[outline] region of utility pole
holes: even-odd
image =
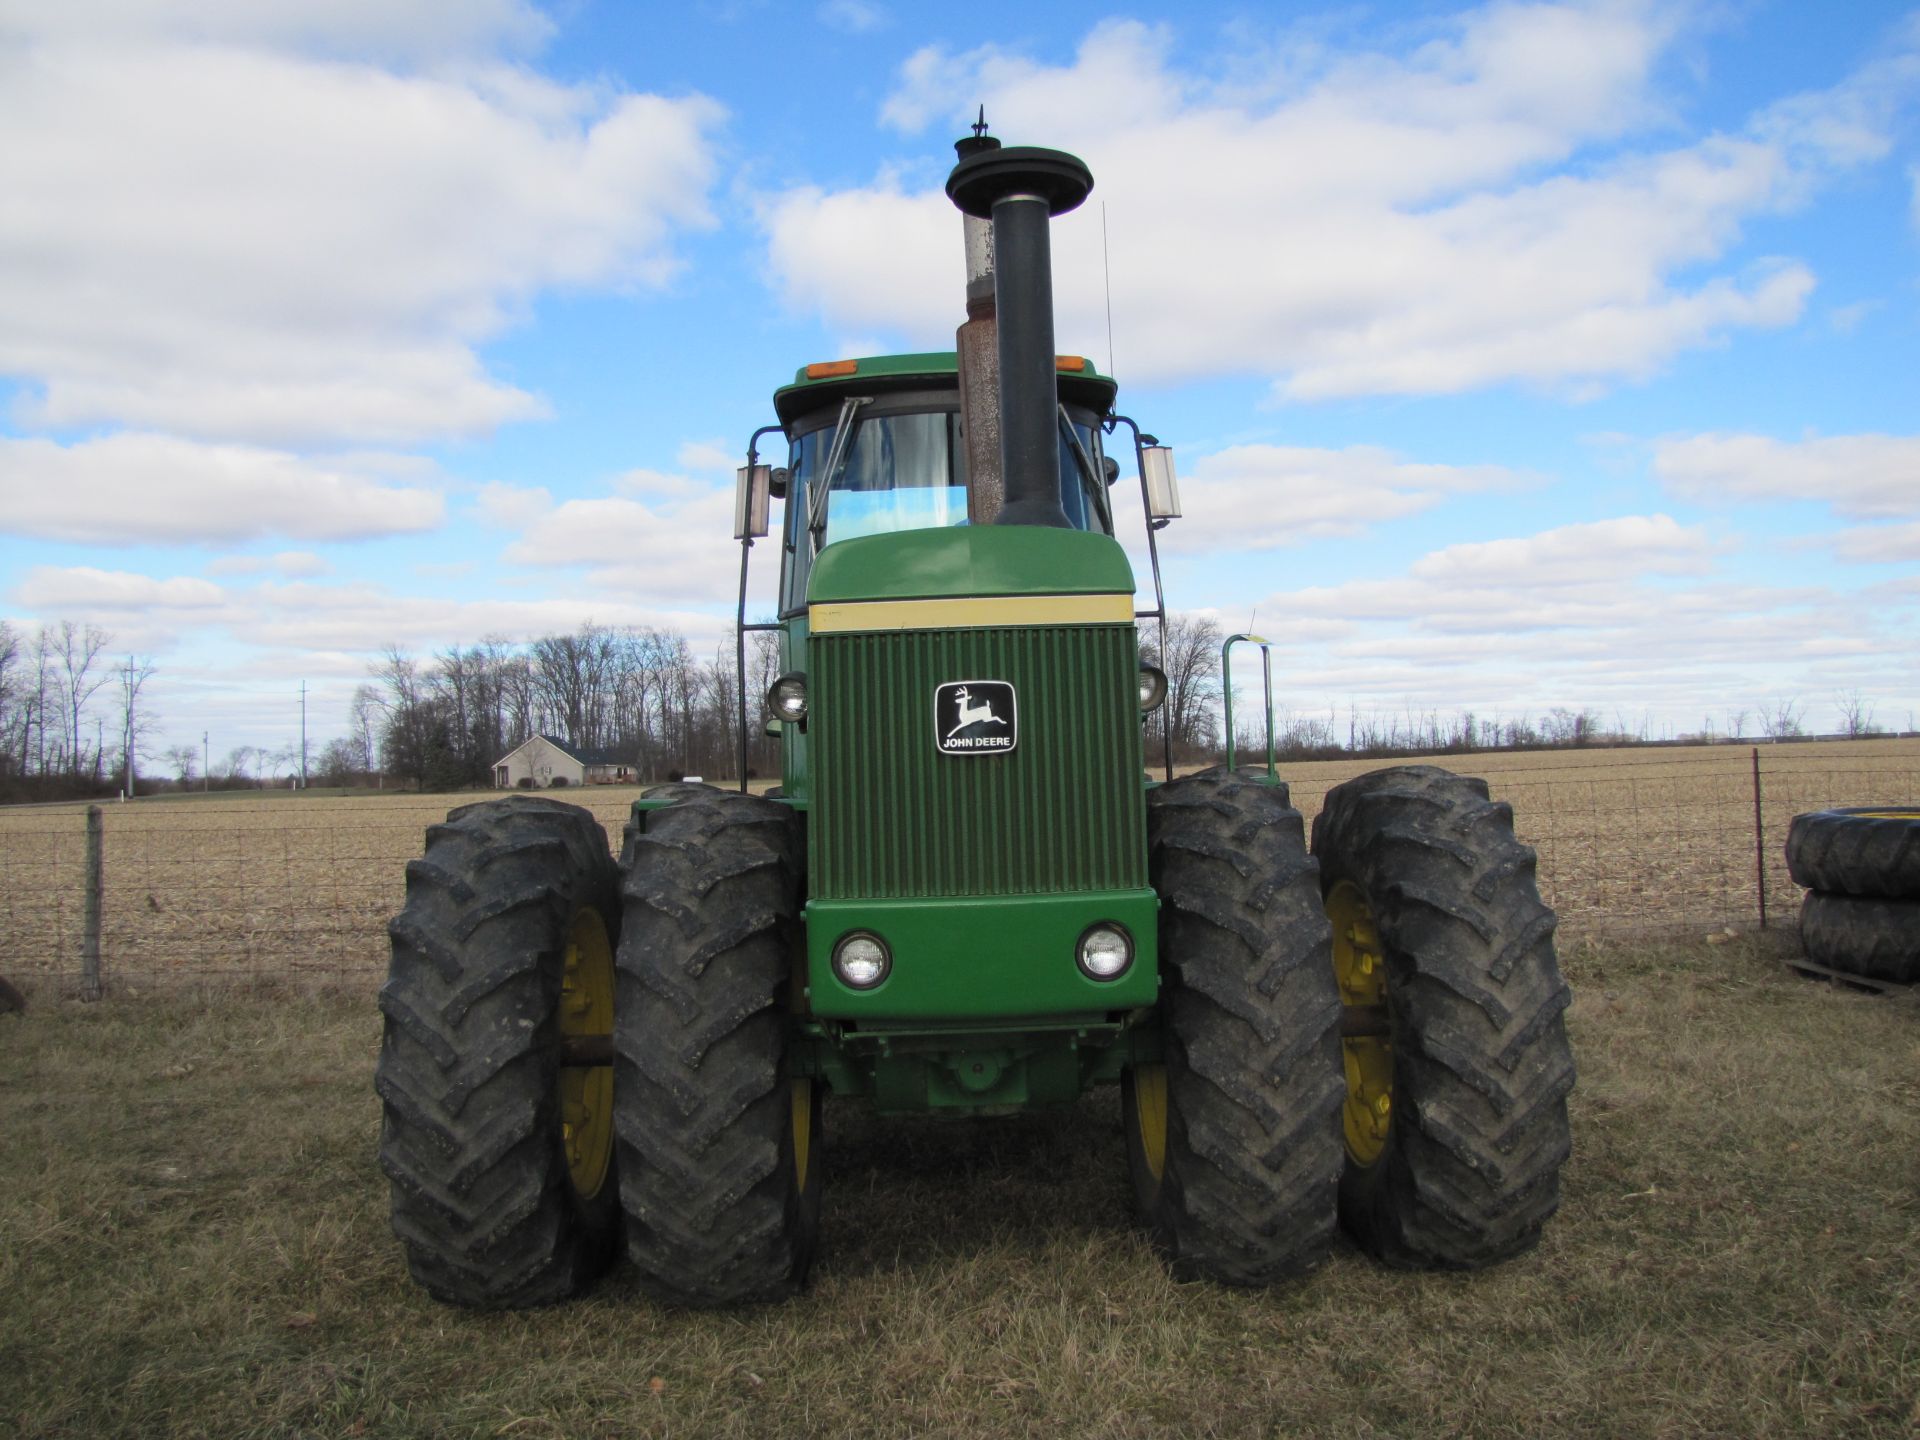
[[[208,732],[203,729],[203,794],[208,792],[210,785],[210,749]]]
[[[306,682],[302,679],[301,686],[301,737],[300,760],[300,784],[303,791],[307,786],[307,741],[306,718]]]

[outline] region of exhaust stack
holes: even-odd
[[[1069,527],[1060,502],[1058,407],[1050,257],[1050,218],[1080,206],[1094,186],[1088,166],[1069,153],[1032,147],[979,148],[963,157],[948,176],[946,194],[964,214],[992,222],[993,272],[999,362],[1001,469],[1006,501],[993,523]]]
[[[999,378],[991,221],[965,214],[963,232],[966,263],[966,321],[957,328],[955,344],[969,522],[976,525],[993,523],[1005,501],[1001,467]],[[983,108],[971,135],[954,143],[958,158],[1001,148],[1001,141],[987,134]]]

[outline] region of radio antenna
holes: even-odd
[[[1108,248],[1106,206],[1103,199],[1101,207],[1102,227],[1103,266],[1108,346],[1109,344],[1108,369],[1107,374],[1112,377],[1115,373],[1114,358],[1110,264]]]

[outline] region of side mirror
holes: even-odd
[[[734,539],[741,540],[763,537],[768,533],[769,499],[772,483],[773,468],[767,464],[737,468],[737,482],[734,527]]]
[[[1147,497],[1148,518],[1158,522],[1181,517],[1181,510],[1173,454],[1170,446],[1146,445],[1140,451]]]
[[[1120,467],[1118,462],[1113,456],[1103,456],[1103,467],[1105,484],[1110,488],[1118,479],[1120,472]]]

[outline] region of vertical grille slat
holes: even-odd
[[[909,631],[812,637],[810,663],[813,807],[811,870],[814,894],[832,899],[1051,893],[1145,887],[1143,760],[1134,690],[1138,651],[1131,626]],[[953,756],[937,753],[933,737],[935,688],[943,682],[997,678],[1014,684],[1019,708],[1019,743],[1012,755]]]

